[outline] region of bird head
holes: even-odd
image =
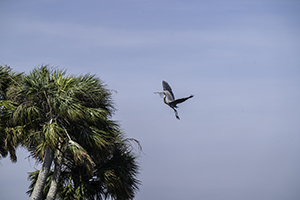
[[[154,92],[155,94],[159,94],[161,98],[166,94],[163,92]]]

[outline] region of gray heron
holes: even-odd
[[[178,113],[176,109],[177,107],[178,109],[177,104],[178,104],[183,102],[190,98],[191,98],[195,95],[191,95],[188,97],[175,99],[175,97],[170,86],[166,81],[162,81],[163,91],[164,92],[154,92],[156,93],[162,95],[160,96],[164,95],[163,98],[164,103],[171,107],[174,110],[176,118],[179,119]]]

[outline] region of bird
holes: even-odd
[[[163,98],[164,103],[166,104],[173,109],[175,113],[175,117],[179,120],[180,120],[178,113],[177,109],[176,111],[177,105],[177,104],[181,103],[193,97],[195,95],[191,95],[188,97],[181,98],[175,99],[175,97],[170,86],[166,81],[162,81],[163,91],[164,92],[153,92],[162,95],[164,95]]]

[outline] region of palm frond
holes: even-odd
[[[56,148],[58,143],[60,143],[60,139],[62,135],[63,130],[57,123],[53,122],[54,123],[48,123],[43,125],[42,130],[42,136],[44,137],[44,141],[47,143],[50,148]]]
[[[84,148],[76,142],[69,139],[67,147],[68,152],[70,152],[72,156],[73,154],[73,159],[75,163],[75,165],[82,165],[86,166],[87,171],[91,174],[95,163],[94,162],[90,156]]]

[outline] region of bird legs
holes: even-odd
[[[170,107],[174,110],[176,118],[179,120],[180,120],[177,110],[173,107]]]

